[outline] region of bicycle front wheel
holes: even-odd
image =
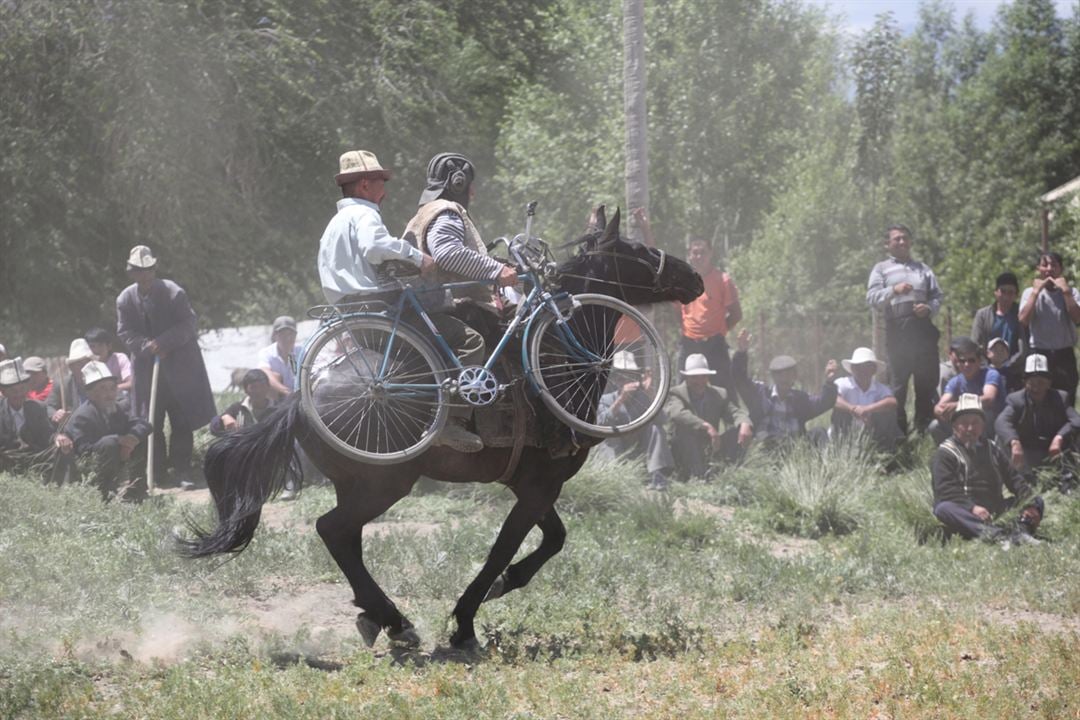
[[[429,447],[445,424],[448,413],[449,394],[443,384],[445,375],[438,355],[428,342],[413,329],[400,324],[396,329],[388,319],[376,316],[357,316],[334,323],[320,332],[305,351],[299,374],[302,409],[314,430],[333,448],[347,457],[373,464],[393,464],[413,459]]]
[[[670,382],[669,361],[656,329],[640,311],[622,301],[605,295],[583,294],[573,297],[578,306],[565,324],[549,313],[539,316],[529,332],[528,355],[531,376],[545,405],[561,421],[578,431],[596,437],[609,437],[636,431],[654,419],[665,402]]]

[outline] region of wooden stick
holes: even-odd
[[[155,356],[152,374],[149,406],[148,419],[152,426],[155,421],[160,362],[160,358]],[[148,493],[152,493],[155,489],[154,465],[155,453],[155,447],[154,436],[156,432],[156,427],[147,438],[149,444],[147,450],[147,481]]]

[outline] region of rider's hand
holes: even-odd
[[[497,282],[500,287],[506,287],[516,285],[518,281],[518,276],[514,268],[505,265],[500,271],[496,279]]]
[[[420,271],[421,275],[426,275],[434,271],[436,268],[435,262],[431,256],[427,254],[422,254],[422,261],[420,267]]]

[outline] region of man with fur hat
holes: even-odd
[[[88,342],[83,338],[76,338],[70,343],[69,355],[66,363],[69,370],[68,377],[55,384],[46,402],[51,420],[56,427],[62,427],[72,412],[80,406],[85,399],[83,387],[82,369],[95,358]]]
[[[850,376],[836,379],[837,395],[831,423],[835,437],[856,429],[868,434],[878,449],[884,452],[891,452],[895,450],[900,434],[896,414],[896,400],[890,388],[877,380],[875,376],[885,368],[885,363],[877,359],[871,348],[859,347],[854,350],[852,357],[841,361],[842,366]]]
[[[55,443],[60,452],[59,462],[71,462],[71,458],[86,459],[90,465],[83,468],[94,472],[94,481],[106,501],[112,499],[141,500],[146,492],[144,478],[134,478],[146,465],[139,461],[145,457],[146,441],[153,427],[146,421],[133,416],[124,404],[118,402],[117,380],[102,361],[92,361],[85,366],[82,371],[87,400],[73,414],[64,430],[56,435]]]
[[[19,471],[27,467],[33,455],[49,448],[52,434],[52,427],[44,406],[27,398],[30,382],[29,374],[24,370],[22,358],[0,360],[0,431],[0,470],[14,469]]]
[[[1046,357],[1040,354],[1032,354],[1026,359],[1024,376],[1025,388],[1007,395],[1004,408],[998,416],[995,425],[998,442],[1009,452],[1012,466],[1030,476],[1035,469],[1061,459],[1064,454],[1072,450],[1080,429],[1080,416],[1067,401],[1066,391],[1052,389],[1051,369]]]
[[[469,280],[486,280],[504,287],[517,284],[516,270],[489,255],[468,210],[469,203],[475,198],[475,167],[465,156],[454,153],[439,153],[428,164],[426,186],[420,197],[418,211],[407,225],[406,233],[415,237],[421,251],[433,258],[436,268],[432,280],[436,285]],[[454,351],[463,366],[482,365],[486,358],[484,340],[482,334],[458,317],[438,312],[433,318],[445,340]],[[479,451],[483,446],[482,440],[466,428],[472,410],[468,407],[455,405],[439,442],[464,452]],[[457,303],[471,301],[474,307],[494,310],[492,286],[478,285],[454,293]],[[458,312],[468,314],[472,309],[463,305]]]
[[[774,357],[769,364],[772,385],[752,380],[749,375],[748,350],[753,336],[744,328],[737,337],[737,351],[733,357],[733,379],[738,393],[747,407],[755,426],[757,439],[771,442],[805,436],[807,422],[835,406],[837,395],[837,386],[833,383],[839,366],[835,360],[828,360],[825,369],[825,380],[819,394],[813,395],[794,387],[797,377],[797,363],[794,358],[784,355]]]
[[[194,431],[206,425],[217,413],[204,361],[198,342],[198,320],[185,292],[177,283],[157,277],[157,261],[148,247],[141,245],[133,248],[129,254],[127,272],[133,283],[122,291],[117,299],[117,334],[128,350],[134,366],[133,411],[138,417],[149,419],[154,428],[156,473],[161,477],[167,463],[173,468],[173,481],[184,490],[196,487],[190,474]],[[154,418],[148,418],[152,377],[155,361],[160,367]],[[167,414],[171,430],[167,455],[163,427]]]
[[[1038,542],[1032,536],[1043,517],[1044,505],[1041,498],[1035,497],[1021,510],[1017,531],[1010,536],[1009,532],[991,523],[998,515],[1035,495],[1033,489],[1010,462],[1008,456],[992,441],[984,439],[985,412],[980,397],[974,394],[962,394],[959,399],[952,420],[952,436],[944,441],[934,453],[931,462],[935,515],[948,531],[956,533],[965,539],[980,538],[991,540],[1011,539],[1024,543]],[[1009,488],[1013,496],[1004,498],[1003,487]]]
[[[707,477],[713,458],[728,462],[737,461],[753,437],[753,427],[749,418],[737,402],[729,399],[725,388],[713,385],[710,381],[716,371],[712,370],[704,353],[695,353],[688,356],[681,372],[684,380],[670,389],[665,411],[671,422],[673,433],[671,445],[677,474],[681,481],[693,477]]]

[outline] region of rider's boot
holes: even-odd
[[[483,442],[479,436],[471,432],[465,427],[468,418],[462,417],[450,417],[435,442],[436,445],[449,447],[460,452],[471,453],[478,452],[484,448]]]

